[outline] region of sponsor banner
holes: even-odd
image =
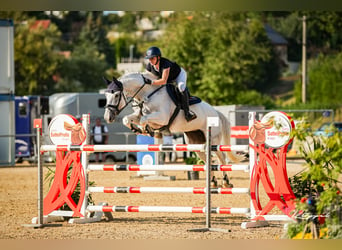
[[[51,121],[49,125],[49,135],[51,142],[55,145],[68,145],[72,144],[74,145],[78,145],[82,144],[85,140],[86,136],[85,131],[82,125],[76,118],[71,115],[65,114],[61,114],[54,117]]]
[[[265,144],[270,147],[273,148],[279,148],[284,146],[289,143],[289,142],[291,138],[291,132],[293,128],[294,130],[294,123],[292,119],[284,113],[279,111],[274,111],[269,113],[268,113],[262,118],[261,123],[264,124],[269,124],[270,126],[265,128]]]

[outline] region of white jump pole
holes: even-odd
[[[174,145],[162,144],[138,145],[134,144],[122,145],[88,145],[85,144],[81,145],[41,145],[41,151],[75,151],[98,152],[127,152],[125,151],[134,152],[147,152],[170,151],[183,151],[202,152],[206,152],[206,145],[200,144],[178,144]],[[249,147],[248,145],[212,145],[210,150],[213,151],[227,152],[228,151],[248,151]]]
[[[88,173],[87,168],[88,170],[88,165],[89,157],[87,152],[82,151],[81,156],[81,160],[83,171],[84,176],[85,180],[85,190],[88,190]],[[82,117],[82,125],[85,130],[86,136],[86,138],[83,144],[89,144],[90,142],[90,114],[83,114]],[[81,212],[85,217],[86,215],[86,214],[88,203],[88,196],[86,192],[81,208]]]
[[[121,193],[119,194],[130,193],[138,194],[147,193],[181,193],[202,194],[206,194],[206,187],[133,187],[127,186],[129,187],[123,187],[89,187],[87,192],[90,193]],[[250,191],[249,188],[211,188],[211,193],[214,194],[249,194]]]
[[[90,171],[147,171],[202,171],[206,171],[206,165],[127,165],[107,164],[89,164],[87,169]],[[211,171],[240,171],[249,172],[249,165],[228,164],[226,165],[211,165]]]

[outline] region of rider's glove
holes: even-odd
[[[152,84],[152,81],[150,79],[146,78],[143,76],[142,76],[145,84]]]

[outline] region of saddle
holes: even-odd
[[[176,106],[178,106],[182,109],[184,109],[184,104],[182,103],[181,94],[179,90],[174,85],[170,84],[166,84],[166,88],[167,92],[172,100]],[[190,96],[190,94],[188,88],[185,89],[186,93],[189,97],[189,106],[199,103],[202,101],[199,97],[194,96]]]
[[[150,136],[154,137],[156,135],[162,136],[161,135],[160,133],[168,134],[172,134],[169,130],[169,128],[181,109],[184,109],[184,104],[182,101],[181,94],[178,89],[174,85],[170,84],[165,84],[167,85],[163,85],[148,96],[149,97],[150,97],[160,89],[166,86],[166,89],[169,96],[176,106],[176,108],[173,113],[169,120],[168,124],[156,130],[152,128],[148,125],[145,128],[146,131]],[[197,97],[193,96],[190,96],[188,89],[188,88],[185,89],[186,93],[189,97],[189,106],[195,104],[200,103],[201,99]],[[131,125],[131,129],[132,131],[141,133],[143,131],[136,126],[132,124]]]

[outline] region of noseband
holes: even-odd
[[[118,115],[132,102],[135,97],[142,89],[146,84],[144,83],[135,93],[128,101],[127,97],[124,95],[123,90],[123,84],[119,81],[117,80],[113,82],[108,86],[115,85],[113,89],[108,89],[104,92],[111,94],[114,94],[115,92],[120,91],[120,95],[118,103],[116,105],[112,104],[109,104],[105,105],[105,108],[108,109],[116,115]],[[121,103],[121,98],[124,98],[125,104],[121,109],[119,109],[120,101]],[[118,89],[117,91],[115,90]]]
[[[118,107],[121,101],[122,95],[123,97],[123,93],[124,92],[120,91],[120,95],[118,103],[116,105],[112,104],[108,104],[103,107],[106,109],[108,109],[116,115],[120,114],[120,113],[123,109],[122,107],[121,111]],[[114,94],[116,92],[113,89],[111,90],[106,90],[106,93]],[[124,98],[126,102],[125,107],[124,105],[124,109],[127,105],[127,100],[124,96]]]

